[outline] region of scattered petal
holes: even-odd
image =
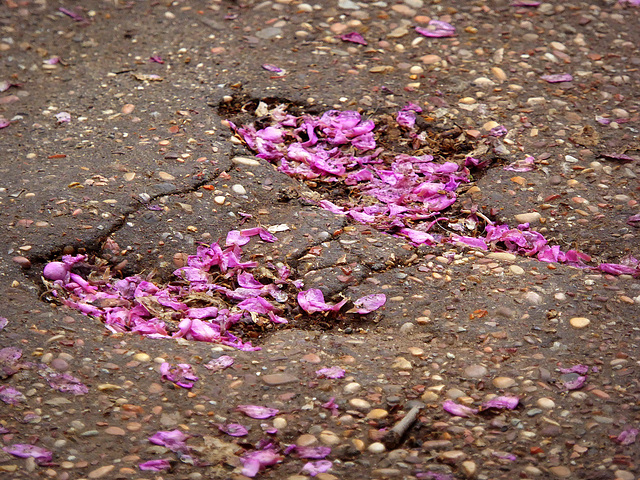
[[[552,83],[569,82],[573,81],[573,76],[569,74],[551,74],[549,75],[544,75],[540,77],[541,79],[547,81],[545,82]]]
[[[15,405],[21,402],[25,402],[26,398],[23,393],[16,389],[12,387],[5,385],[0,385],[0,398],[3,402],[8,404]]]
[[[635,443],[639,430],[634,428],[629,428],[631,429],[624,430],[617,436],[615,440],[622,445],[629,445]]]
[[[340,35],[340,37],[339,37],[342,41],[354,43],[364,45],[364,46],[368,45],[368,44],[364,38],[360,33],[356,32],[351,32],[349,33]]]
[[[322,291],[318,289],[310,289],[308,290],[299,292],[297,298],[300,307],[308,313],[312,313],[326,311],[337,311],[349,300],[345,299],[338,303],[333,305],[325,303]]]
[[[354,301],[354,312],[361,314],[367,314],[379,309],[386,304],[386,294],[372,294],[370,295],[364,296]]]
[[[480,412],[489,409],[515,409],[519,402],[519,397],[499,396],[483,403],[480,408]]]
[[[237,437],[244,436],[248,435],[248,429],[240,424],[231,423],[231,424],[217,424],[219,430],[231,436]]]
[[[455,27],[448,23],[443,21],[435,20],[430,20],[426,28],[422,27],[415,27],[416,32],[424,36],[433,38],[448,37],[455,36],[456,32]]]
[[[257,419],[266,419],[275,416],[279,413],[278,409],[260,406],[252,405],[237,405],[236,410],[241,412],[252,418]]]
[[[301,458],[312,459],[323,459],[327,457],[331,452],[331,448],[327,446],[296,446],[295,451],[297,455]]]
[[[579,376],[574,380],[564,382],[564,387],[568,390],[574,390],[579,389],[585,384],[586,380],[586,376]]]
[[[145,462],[139,464],[138,466],[140,470],[147,471],[153,471],[158,472],[170,469],[171,465],[170,460],[166,459],[158,459],[156,460],[152,460]]]
[[[3,448],[4,451],[12,455],[23,458],[33,457],[38,464],[49,463],[52,459],[52,452],[41,447],[27,444],[14,444]]]
[[[185,441],[190,437],[177,429],[170,431],[159,431],[147,439],[152,443],[163,446],[175,452],[188,452],[188,447]]]
[[[443,403],[443,409],[452,415],[462,417],[468,417],[478,413],[478,410],[463,405],[457,404],[453,400],[448,400]]]
[[[249,452],[243,455],[240,459],[243,466],[242,470],[242,474],[248,477],[255,477],[259,471],[263,470],[266,467],[275,465],[283,460],[282,456],[278,454],[275,450],[267,448],[267,449]]]
[[[232,366],[234,364],[234,360],[231,356],[223,355],[216,359],[209,361],[204,367],[212,371],[221,371]]]
[[[583,375],[589,372],[589,368],[587,365],[581,364],[579,364],[569,368],[559,368],[560,372],[565,374],[572,373],[577,373]]]
[[[301,473],[312,476],[312,477],[317,475],[320,473],[324,473],[328,471],[332,468],[333,464],[331,461],[325,460],[321,460],[314,462],[307,462],[303,467]]]
[[[344,369],[337,367],[329,367],[327,368],[321,368],[315,372],[318,377],[322,378],[335,379],[344,378],[345,374],[346,373]]]
[[[179,364],[175,367],[169,363],[165,362],[160,365],[160,370],[163,380],[168,380],[173,382],[178,386],[189,389],[193,387],[195,382],[198,381],[198,377],[196,376],[192,366],[188,364]]]

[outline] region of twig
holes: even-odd
[[[401,439],[417,418],[422,406],[414,406],[393,428],[386,433],[382,440],[385,446],[389,449],[395,449],[401,443]]]

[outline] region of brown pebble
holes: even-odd
[[[31,267],[31,263],[29,259],[23,256],[15,256],[11,259],[19,265],[24,269],[28,269]]]
[[[555,477],[560,478],[569,478],[573,475],[571,471],[568,467],[564,466],[553,466],[555,467],[550,467],[549,470]]]
[[[270,374],[262,376],[262,379],[265,384],[274,386],[279,385],[290,383],[299,381],[298,378],[292,375],[284,373],[279,373],[275,374]]]
[[[103,466],[96,469],[92,471],[88,474],[88,478],[93,479],[101,478],[111,472],[116,467],[113,465],[106,465],[108,466]]]
[[[120,436],[124,436],[126,434],[125,430],[119,427],[113,426],[111,426],[107,428],[106,427],[105,432],[110,435]]]
[[[310,354],[307,354],[302,357],[302,361],[303,361],[314,364],[320,363],[321,359],[317,354],[313,353],[308,353]]]
[[[163,390],[163,386],[157,383],[153,383],[149,386],[148,391],[149,393],[153,394],[157,394],[162,392]]]
[[[594,389],[590,391],[590,393],[600,398],[605,399],[609,399],[610,397],[610,395],[603,391],[599,389]]]

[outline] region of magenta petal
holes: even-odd
[[[26,398],[23,393],[16,389],[12,387],[4,385],[0,385],[0,399],[5,403],[15,405],[21,402],[25,402]]]
[[[552,74],[548,75],[544,75],[540,77],[543,81],[544,80],[549,83],[571,82],[573,79],[572,75],[568,74]]]
[[[241,412],[252,418],[259,419],[266,419],[274,416],[280,413],[278,409],[260,406],[252,405],[237,405],[236,410]]]
[[[450,24],[446,22],[435,20],[430,20],[426,28],[422,27],[415,27],[416,32],[424,36],[429,37],[435,38],[455,36],[455,27]]]
[[[629,445],[634,443],[639,432],[639,429],[632,428],[622,431],[615,440],[622,445]]]
[[[323,459],[328,456],[331,452],[331,448],[326,446],[296,446],[295,450],[297,455],[301,458],[314,459]]]
[[[302,471],[303,474],[307,474],[311,476],[316,476],[317,474],[326,472],[332,468],[333,464],[331,461],[325,460],[322,460],[314,462],[308,462],[303,466]]]
[[[345,377],[345,370],[341,368],[337,367],[329,367],[327,368],[321,368],[315,372],[318,377],[322,377],[332,379],[337,379]]]
[[[232,424],[218,424],[218,429],[223,432],[231,436],[237,437],[244,436],[248,435],[248,429],[240,424],[230,423]]]
[[[41,447],[28,444],[14,444],[3,448],[4,451],[12,455],[23,458],[33,457],[38,464],[51,462],[52,458],[52,452]]]
[[[455,416],[464,417],[468,417],[471,415],[477,414],[478,410],[468,407],[463,405],[457,404],[451,400],[447,400],[442,405],[443,409],[449,413]]]
[[[0,331],[1,331],[5,328],[8,323],[8,319],[5,317],[0,317]]]
[[[502,396],[498,396],[486,402],[481,405],[481,410],[492,409],[515,409],[519,402],[519,397]]]
[[[266,450],[261,450],[249,452],[243,455],[240,460],[243,465],[242,474],[248,477],[254,477],[257,473],[265,468],[265,467],[275,465],[283,460],[282,456],[272,449],[264,449]]]
[[[334,305],[327,304],[324,300],[324,296],[321,290],[317,289],[310,289],[308,290],[299,292],[297,298],[300,307],[308,313],[313,313],[323,311],[337,311],[348,301],[345,299]]]
[[[386,294],[372,294],[370,295],[364,296],[354,301],[354,307],[357,313],[362,314],[367,314],[376,310],[385,305],[386,301]]]
[[[564,382],[564,387],[568,390],[575,390],[580,388],[584,385],[586,381],[586,377],[584,376],[579,376],[574,380]]]
[[[283,69],[275,65],[266,63],[262,65],[262,68],[266,70],[271,72],[278,73],[283,72]]]
[[[349,32],[351,33],[344,34],[339,37],[342,41],[344,41],[363,45],[367,46],[367,43],[363,36],[360,33],[356,32]]]
[[[223,355],[215,359],[210,361],[203,366],[206,368],[213,371],[220,371],[230,367],[234,364],[234,360],[231,356]]]
[[[188,447],[185,442],[190,437],[177,429],[170,431],[159,431],[147,439],[152,443],[163,446],[175,452],[182,451],[180,452],[186,451]]]
[[[451,237],[452,242],[457,242],[465,244],[474,248],[478,248],[484,250],[488,250],[488,247],[486,243],[483,239],[479,238],[472,237],[453,234]]]
[[[140,470],[147,471],[153,471],[158,472],[169,469],[171,468],[171,464],[169,460],[165,459],[159,459],[155,460],[152,460],[145,462],[139,464],[138,466]]]
[[[560,372],[565,374],[572,373],[577,373],[583,375],[589,372],[589,368],[587,365],[581,364],[579,364],[569,368],[559,368]]]

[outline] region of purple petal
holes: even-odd
[[[329,367],[327,368],[321,368],[315,372],[317,376],[322,378],[337,379],[345,377],[345,370],[341,368],[337,367]]]
[[[367,314],[376,310],[382,307],[386,302],[386,294],[370,294],[362,297],[354,301],[354,308],[356,313],[363,314]]]
[[[406,128],[412,129],[415,127],[416,119],[417,118],[415,112],[411,111],[401,111],[397,113],[396,120],[399,125]]]
[[[312,313],[324,311],[338,311],[347,301],[347,299],[343,299],[342,301],[334,305],[332,305],[325,303],[322,291],[318,289],[310,289],[308,290],[299,292],[297,298],[300,307],[308,313]]]
[[[544,80],[549,83],[571,82],[573,79],[572,75],[568,74],[552,74],[548,75],[544,75],[540,77],[543,81]]]
[[[478,413],[478,410],[468,407],[463,405],[457,404],[451,400],[447,400],[442,404],[443,409],[449,413],[455,416],[464,417],[468,417]]]
[[[2,129],[8,127],[11,123],[11,122],[0,116],[0,129]]]
[[[41,370],[40,374],[45,378],[50,386],[54,389],[64,393],[72,393],[75,395],[83,395],[88,393],[88,387],[77,378],[67,373],[62,373],[56,372],[48,367],[46,367]]]
[[[527,156],[524,160],[519,160],[504,167],[504,170],[519,172],[525,172],[533,170],[535,166],[535,158],[531,156]]]
[[[455,36],[455,27],[450,24],[446,22],[435,20],[430,20],[426,28],[420,27],[415,27],[416,32],[424,36],[429,37],[435,38]]]
[[[331,461],[325,460],[321,460],[314,462],[307,462],[303,467],[301,473],[309,475],[313,477],[320,473],[326,472],[332,468],[333,464]]]
[[[498,125],[500,126],[495,127],[490,130],[489,135],[496,137],[501,137],[505,136],[508,132],[507,128],[502,125]]]
[[[210,361],[203,366],[206,368],[213,371],[221,371],[232,366],[234,364],[234,360],[231,356],[223,355],[215,359]]]
[[[454,242],[459,242],[465,244],[474,248],[478,248],[484,250],[488,250],[488,247],[486,243],[483,239],[479,238],[472,237],[453,234],[450,239]]]
[[[634,443],[639,432],[639,429],[632,428],[622,431],[615,440],[622,445],[629,445]]]
[[[260,406],[252,405],[237,405],[236,410],[241,412],[252,418],[257,419],[265,419],[273,417],[279,413],[278,409]]]
[[[568,390],[575,390],[580,388],[585,384],[586,380],[586,376],[579,376],[574,380],[564,382],[564,387]]]
[[[248,429],[240,424],[230,423],[232,424],[217,424],[219,430],[231,436],[237,437],[244,436],[248,435]]]
[[[565,374],[572,373],[577,373],[583,375],[589,372],[589,368],[587,365],[581,364],[579,364],[569,368],[559,368],[560,372]]]
[[[242,474],[248,477],[254,477],[257,473],[265,468],[265,467],[275,465],[283,460],[282,456],[272,449],[266,449],[264,450],[252,451],[245,454],[239,459],[243,465]]]
[[[491,455],[504,460],[514,461],[517,459],[516,455],[507,452],[493,451]]]
[[[277,73],[284,72],[282,71],[284,70],[279,67],[272,64],[270,64],[266,63],[262,65],[262,68],[268,71]]]
[[[149,58],[150,61],[156,63],[163,64],[165,63],[163,59],[159,56],[158,55],[154,55]]]
[[[188,364],[179,364],[175,367],[169,363],[165,362],[161,364],[160,370],[163,380],[168,380],[173,382],[177,385],[184,388],[192,388],[197,380],[198,382],[198,377],[196,376],[192,366]]]
[[[632,216],[627,219],[627,224],[637,228],[640,228],[640,214],[637,214]]]
[[[480,408],[481,410],[492,409],[515,409],[519,402],[519,397],[503,396],[498,396],[488,401],[483,403]]]
[[[340,37],[339,37],[342,41],[354,43],[364,45],[368,45],[368,44],[364,38],[360,33],[356,32],[351,32],[349,33],[340,35]]]
[[[640,269],[624,265],[611,263],[603,263],[598,265],[598,269],[605,273],[613,275],[634,275],[640,271]]]
[[[8,323],[8,319],[5,317],[0,317],[0,331],[1,331],[5,328]]]
[[[27,444],[14,444],[3,448],[4,451],[12,455],[22,458],[32,457],[39,464],[52,462],[52,452],[41,447]]]
[[[156,460],[152,460],[145,462],[139,464],[138,466],[140,470],[147,471],[152,471],[159,472],[165,470],[171,469],[171,464],[169,460],[165,459],[158,459]]]
[[[314,459],[323,459],[328,456],[331,452],[331,448],[327,446],[296,446],[295,450],[297,455],[301,458]]]
[[[188,448],[185,441],[190,437],[177,429],[172,431],[159,431],[147,439],[152,443],[163,446],[175,452],[186,452]]]
[[[5,403],[15,405],[21,402],[25,402],[26,398],[23,393],[16,389],[12,387],[4,385],[0,385],[0,399]]]

